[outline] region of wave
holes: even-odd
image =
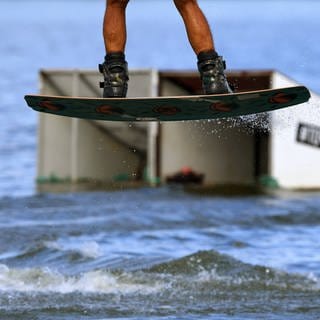
[[[244,263],[229,256],[213,251],[203,251],[178,259],[153,265],[147,268],[143,268],[133,271],[106,269],[101,268],[75,275],[67,275],[49,268],[11,268],[5,265],[0,265],[0,291],[11,291],[26,292],[30,291],[68,293],[74,292],[89,293],[122,294],[124,295],[137,293],[145,295],[164,293],[168,290],[172,293],[181,294],[199,293],[212,295],[212,290],[222,292],[238,290],[253,291],[275,291],[320,292],[319,279],[312,275],[306,276],[295,274],[291,274],[262,266],[257,266]]]
[[[27,292],[46,292],[69,293],[75,292],[90,293],[104,293],[108,294],[113,293],[130,294],[138,292],[143,292],[148,295],[158,289],[154,284],[149,283],[138,282],[129,274],[121,272],[121,273],[99,270],[87,272],[78,276],[68,276],[48,268],[31,268],[22,269],[10,268],[4,265],[0,265],[0,291]]]
[[[262,266],[244,263],[227,255],[221,254],[215,251],[199,251],[201,252],[166,263],[159,264],[148,269],[147,272],[183,276],[196,283],[206,282],[223,288],[228,287],[246,287],[265,289],[316,290],[320,290],[319,279],[315,276],[311,275],[305,276],[297,274],[292,274],[271,268]]]

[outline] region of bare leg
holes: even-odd
[[[104,75],[104,82],[100,82],[100,87],[103,88],[103,97],[125,97],[127,92],[128,87],[127,83],[129,79],[128,76],[128,69],[124,51],[126,43],[126,8],[129,0],[107,0],[103,28],[103,33],[106,53],[104,62],[99,65],[99,71]]]
[[[129,0],[107,0],[103,28],[103,33],[106,51],[107,53],[118,52],[124,52],[126,43],[126,24],[125,11]]]
[[[198,59],[198,68],[201,77],[203,90],[204,94],[215,94],[230,93],[232,92],[226,79],[224,71],[225,67],[225,63],[215,50],[214,43],[210,27],[203,13],[199,7],[196,0],[173,0],[184,21],[189,41]]]
[[[201,52],[205,51],[214,50],[214,43],[210,27],[203,13],[199,7],[196,0],[173,0],[184,21],[189,40],[191,45],[193,49],[197,55]]]

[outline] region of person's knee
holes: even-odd
[[[117,7],[126,8],[127,4],[128,4],[129,0],[107,0],[107,6],[115,6]]]

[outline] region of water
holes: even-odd
[[[104,5],[103,0],[71,1],[1,0],[0,8],[0,153],[0,319],[95,319],[320,319],[319,269],[320,194],[306,194],[237,198],[191,196],[168,188],[115,192],[65,194],[61,195],[35,193],[37,114],[25,107],[23,94],[37,92],[37,73],[39,68],[95,68],[103,56],[103,45],[100,31]],[[320,49],[318,39],[320,3],[316,1],[209,1],[200,1],[214,30],[216,45],[231,69],[277,69],[316,91],[320,91],[318,58]],[[187,41],[182,23],[170,0],[132,0],[128,8],[128,34],[127,57],[132,68],[151,67],[167,69],[195,69],[195,59]]]
[[[287,197],[212,198],[186,195],[178,190],[164,188],[106,193],[92,193],[22,197],[13,202],[11,198],[3,198],[0,202],[1,211],[0,222],[0,319],[25,319],[25,314],[30,319],[107,319],[111,318],[130,319],[239,319],[316,319],[320,313],[319,252],[320,214],[319,210],[320,198],[314,195]]]

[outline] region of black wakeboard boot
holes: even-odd
[[[214,94],[220,94],[233,93],[229,85],[225,74],[226,64],[222,57],[218,55],[215,51],[207,51],[201,52],[198,56],[198,70],[199,70],[202,83],[203,92],[207,95]]]
[[[103,88],[103,97],[106,98],[113,98],[111,97],[117,98],[126,97],[128,86],[128,79],[129,81],[128,72],[128,68],[127,63],[125,60],[125,55],[121,52],[117,53],[106,54],[105,60],[103,64],[99,64],[99,69],[100,73],[102,73],[104,77],[104,81],[100,83],[100,88]]]

